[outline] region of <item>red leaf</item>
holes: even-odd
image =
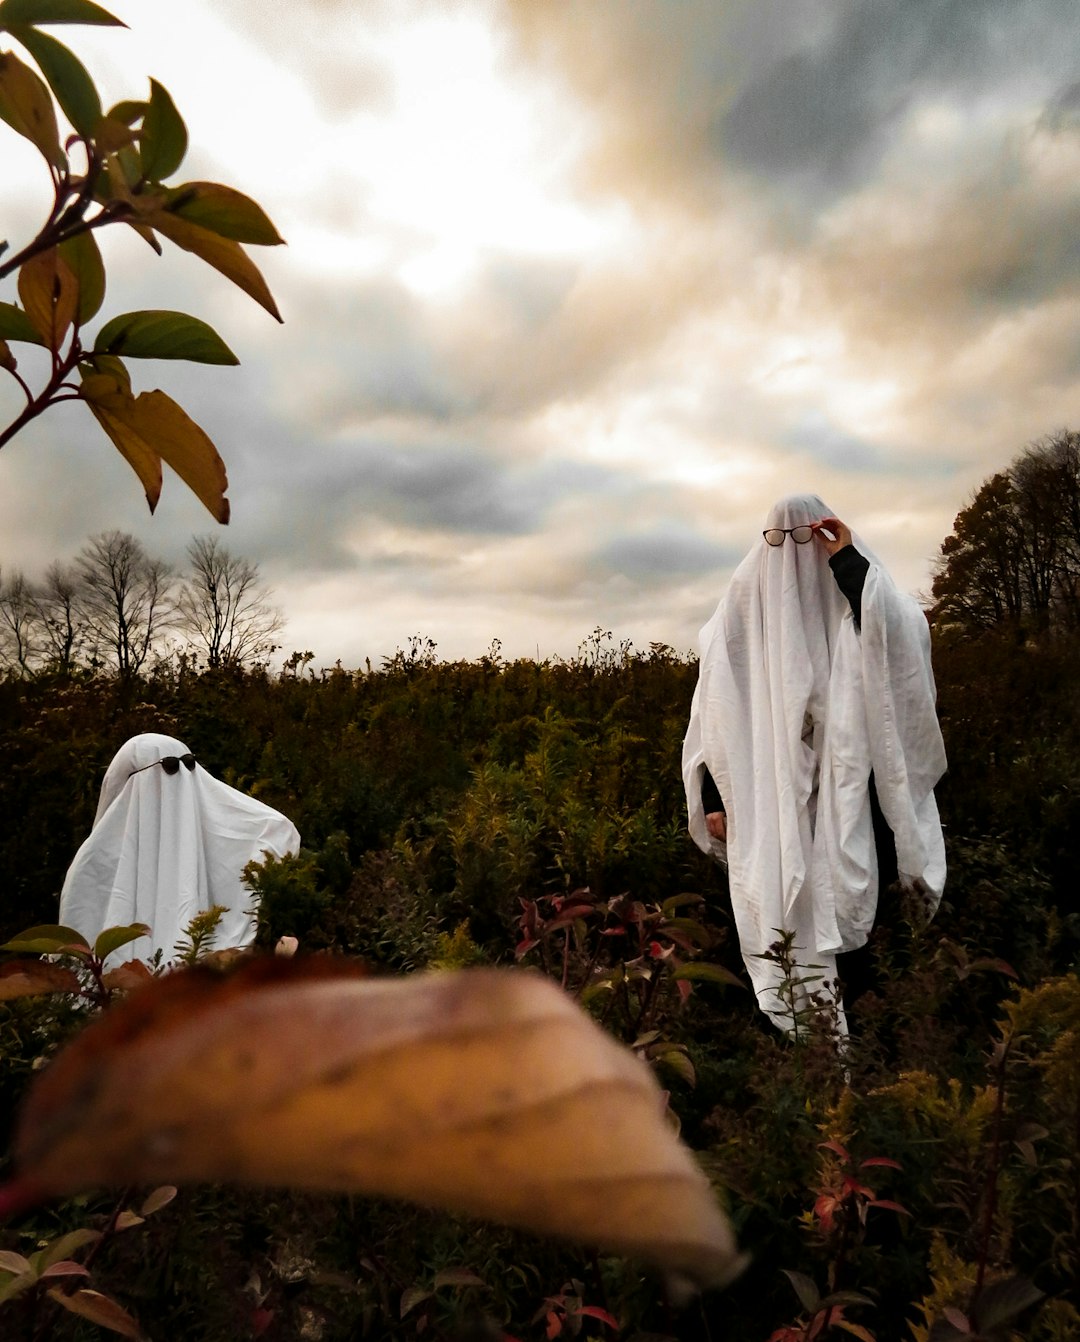
[[[582,1316],[586,1316],[598,1319],[617,1332],[620,1326],[618,1322],[608,1311],[596,1306],[585,1305],[581,1307],[575,1313]]]
[[[820,1148],[829,1150],[836,1154],[846,1163],[850,1163],[851,1158],[849,1152],[837,1141],[831,1139],[818,1144]]]
[[[860,1162],[859,1169],[878,1166],[892,1168],[898,1170],[902,1170],[902,1165],[898,1162],[890,1158],[884,1157],[872,1157]]]
[[[252,1334],[254,1338],[262,1337],[275,1317],[275,1312],[264,1307],[257,1307],[252,1311],[251,1322]]]

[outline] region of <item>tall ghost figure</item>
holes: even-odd
[[[148,923],[152,933],[123,948],[122,958],[148,958],[158,949],[170,961],[192,917],[216,904],[227,907],[212,942],[215,948],[250,946],[257,932],[252,892],[241,883],[244,866],[268,853],[280,857],[298,850],[300,839],[296,828],[283,814],[218,780],[196,762],[180,740],[151,732],[131,738],[118,750],[104,777],[93,827],[67,871],[60,902],[60,922],[81,932],[91,943],[106,926]]]
[[[793,932],[800,972],[837,980],[836,955],[863,947],[875,922],[883,841],[902,886],[917,891],[932,914],[941,898],[946,872],[944,843],[933,789],[947,765],[937,717],[927,621],[916,600],[900,592],[875,556],[815,495],[794,495],[777,502],[766,521],[772,544],[762,534],[737,568],[714,614],[700,635],[700,671],[682,754],[690,833],[700,848],[726,862],[740,947],[761,1008],[782,1028],[788,1013],[777,993],[783,977],[776,964],[759,958],[784,930]]]

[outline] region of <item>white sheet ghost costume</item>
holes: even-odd
[[[212,942],[214,949],[249,946],[257,933],[252,893],[241,880],[244,866],[268,852],[278,857],[297,851],[300,839],[296,828],[283,814],[211,776],[200,764],[169,774],[157,763],[163,758],[189,755],[182,741],[151,732],[130,738],[117,752],[104,777],[93,827],[67,872],[60,900],[59,921],[81,932],[91,944],[104,927],[142,922],[148,924],[153,933],[121,948],[112,961],[149,957],[159,948],[168,963],[193,916],[217,904],[227,907]]]
[[[762,1009],[782,1028],[786,1009],[776,992],[783,978],[776,964],[756,958],[777,940],[779,928],[794,933],[800,972],[836,980],[836,954],[864,946],[874,923],[879,891],[869,786],[871,770],[882,813],[894,836],[899,876],[904,887],[917,889],[932,913],[940,900],[946,873],[944,844],[933,788],[945,769],[945,752],[937,718],[927,622],[918,602],[898,590],[877,559],[856,536],[852,544],[870,562],[861,593],[861,630],[834,577],[822,542],[795,544],[789,535],[781,546],[769,546],[761,536],[739,565],[714,615],[700,633],[700,672],[682,753],[690,832],[699,847],[726,862],[740,946]],[[765,526],[791,528],[834,516],[817,495],[796,495],[779,501]],[[710,838],[700,788],[706,766],[715,781],[726,811],[726,845]]]

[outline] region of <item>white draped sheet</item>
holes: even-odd
[[[219,780],[200,765],[169,775],[155,763],[164,757],[188,754],[185,744],[168,736],[149,732],[130,739],[118,750],[103,779],[94,826],[75,856],[66,875],[60,902],[60,922],[81,932],[91,944],[105,927],[141,922],[150,925],[151,936],[138,939],[109,958],[113,964],[132,957],[148,958],[159,948],[168,962],[192,918],[216,904],[226,906],[212,945],[217,948],[250,946],[256,934],[254,895],[242,882],[243,867],[269,853],[279,858],[298,849],[300,840],[295,826],[281,813]]]
[[[863,588],[860,632],[817,538],[799,546],[788,537],[780,548],[760,540],[742,561],[712,618],[701,631],[699,676],[682,753],[690,832],[698,846],[727,863],[731,898],[741,949],[762,1009],[782,1027],[787,1010],[776,993],[783,979],[777,964],[757,958],[776,942],[780,930],[793,932],[799,973],[836,982],[836,953],[864,946],[873,925],[879,891],[869,788],[871,770],[883,814],[894,834],[901,883],[919,892],[931,914],[940,900],[946,873],[944,844],[933,788],[947,765],[936,710],[927,621],[916,600],[900,592],[862,540],[853,542],[870,563]],[[788,528],[834,515],[817,496],[800,494],[778,502],[765,525]],[[707,832],[701,796],[702,776],[707,766],[727,809],[727,843],[719,845]]]

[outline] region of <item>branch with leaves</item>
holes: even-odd
[[[280,314],[264,279],[243,244],[266,246],[284,241],[260,205],[231,187],[204,181],[168,184],[187,154],[186,125],[166,89],[152,78],[148,100],[122,101],[105,112],[91,76],[73,52],[42,28],[66,24],[126,26],[90,0],[1,0],[0,37],[17,43],[36,65],[40,74],[11,50],[0,49],[0,118],[40,150],[53,184],[53,207],[36,237],[5,261],[8,243],[0,241],[0,280],[15,275],[19,302],[0,302],[0,367],[16,381],[26,405],[0,433],[0,448],[53,404],[81,400],[140,479],[152,512],[161,493],[163,461],[169,464],[219,522],[229,521],[226,468],[209,436],[160,389],[134,394],[125,360],[149,358],[234,366],[239,360],[210,326],[192,315],[167,310],[144,310],[114,315],[91,338],[85,328],[103,308],[107,276],[94,233],[107,226],[125,223],[161,256],[161,237],[198,257],[232,281],[280,322]],[[48,352],[48,372],[37,390],[25,379],[10,345],[23,342]],[[61,141],[62,117],[73,131]]]

